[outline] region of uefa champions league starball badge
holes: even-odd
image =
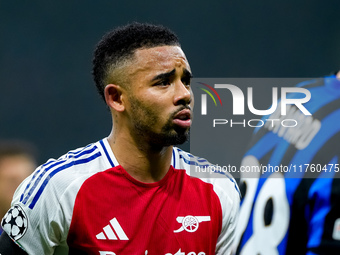
[[[28,224],[27,217],[25,213],[22,208],[18,205],[14,205],[6,214],[2,220],[1,224],[3,229],[4,229],[13,240],[17,240],[21,238],[25,233],[27,230]]]

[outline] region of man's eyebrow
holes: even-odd
[[[162,73],[156,76],[151,80],[153,81],[167,79],[174,75],[176,71],[174,68],[172,71],[166,73]]]

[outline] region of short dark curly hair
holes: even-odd
[[[135,22],[115,29],[107,33],[98,43],[94,52],[93,64],[93,68],[92,72],[97,90],[105,102],[104,89],[107,84],[107,80],[110,72],[122,66],[127,60],[132,58],[136,49],[149,48],[166,45],[173,46],[180,46],[179,40],[176,34],[164,26],[145,23],[139,23]]]

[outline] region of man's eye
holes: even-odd
[[[191,79],[189,78],[184,78],[183,77],[182,82],[185,86],[190,87],[191,81]]]
[[[170,85],[170,81],[168,80],[161,80],[157,82],[154,84],[157,86],[166,86]]]

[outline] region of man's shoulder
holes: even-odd
[[[228,172],[225,168],[218,165],[210,162],[206,159],[192,154],[174,146],[173,151],[173,155],[172,164],[174,168],[181,169],[185,169],[188,174],[195,177],[202,178],[218,178],[234,180],[233,176]]]
[[[32,179],[37,181],[46,177],[48,177],[47,181],[51,181],[52,184],[54,180],[68,180],[65,177],[76,173],[78,175],[86,175],[92,171],[98,171],[100,166],[100,158],[102,154],[98,147],[97,143],[93,143],[86,146],[71,150],[63,155],[56,159],[52,158],[45,163],[38,167],[34,173]],[[98,167],[95,166],[98,165]]]
[[[23,182],[17,191],[15,199],[23,204],[31,208],[35,207],[36,203],[44,197],[50,199],[52,196],[59,200],[62,195],[69,189],[74,189],[73,186],[78,187],[90,176],[98,172],[105,170],[110,167],[105,159],[102,159],[104,153],[100,147],[99,142],[96,142],[80,148],[70,151],[56,159],[49,159],[48,161],[37,168],[32,175]]]
[[[211,163],[207,159],[200,157],[196,156],[179,148],[174,147],[173,152],[173,157],[172,164],[174,168],[181,169],[185,169],[187,174],[191,176],[199,179],[206,183],[213,185],[215,191],[219,196],[223,195],[229,197],[233,199],[237,198],[238,200],[240,197],[240,192],[237,184],[235,180],[231,174],[226,171],[220,170],[219,166]]]

